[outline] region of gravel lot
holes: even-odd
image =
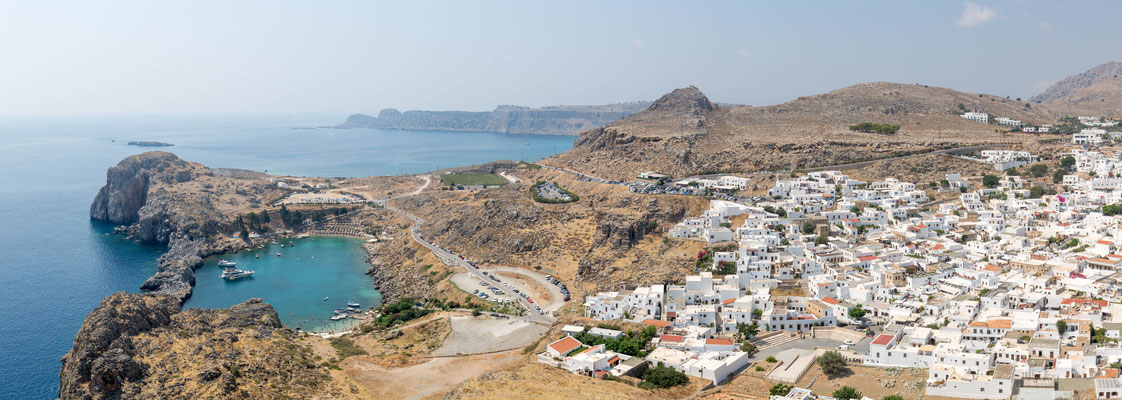
[[[538,340],[548,329],[547,327],[517,319],[508,319],[484,317],[454,316],[450,318],[452,332],[445,340],[443,346],[436,350],[433,354],[437,356],[445,356],[461,354],[472,354],[510,349],[526,346]]]

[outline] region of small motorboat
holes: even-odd
[[[255,254],[255,258],[259,258],[259,254]]]
[[[347,315],[345,314],[338,314],[331,317],[330,318],[331,320],[336,321],[341,320],[347,318]]]
[[[237,266],[236,262],[233,262],[225,260],[220,260],[217,265],[220,267],[227,268],[232,268]]]
[[[283,255],[279,252],[276,252],[275,255],[277,256],[281,256]]]
[[[327,301],[329,298],[330,297],[325,297],[324,296],[323,301]]]
[[[360,307],[360,304],[356,302],[350,301],[348,301],[347,304],[350,307],[356,307],[354,308]]]

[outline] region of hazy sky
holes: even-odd
[[[382,108],[490,110],[496,105],[595,104],[655,98],[676,87],[695,84],[716,101],[758,105],[773,104],[866,81],[879,80],[936,85],[967,91],[1027,98],[1061,78],[1122,56],[1117,16],[1122,14],[1122,2],[959,1],[754,2],[494,1],[423,2],[193,1],[0,1],[0,115],[243,112],[375,112]]]

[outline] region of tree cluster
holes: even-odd
[[[646,346],[657,333],[656,327],[648,326],[641,331],[628,330],[620,339],[613,339],[596,336],[588,333],[588,329],[575,335],[574,338],[588,346],[595,346],[600,344],[604,344],[606,349],[615,352],[628,355],[641,357],[646,355]]]
[[[899,125],[884,124],[868,122],[862,122],[857,124],[849,126],[850,130],[854,131],[887,135],[895,135],[900,127]]]
[[[685,374],[670,367],[665,366],[660,362],[659,364],[646,370],[643,374],[640,387],[646,389],[651,389],[656,388],[661,389],[681,385],[688,383],[689,379]]]

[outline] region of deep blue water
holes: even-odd
[[[229,167],[307,176],[361,176],[419,172],[502,159],[534,160],[571,148],[572,137],[471,133],[317,129],[292,129],[336,124],[347,115],[214,115],[0,118],[0,349],[0,398],[55,398],[60,357],[68,351],[84,316],[106,295],[118,291],[133,291],[154,272],[156,259],[165,249],[131,242],[111,233],[112,227],[89,220],[88,205],[105,180],[105,170],[126,156],[150,149],[124,145],[128,140],[156,140],[177,144],[165,150],[212,167]],[[280,275],[243,285],[209,287],[215,282],[203,279],[218,270],[200,269],[200,285],[189,305],[226,306],[239,302],[238,294],[261,297],[277,305],[278,312],[288,321],[321,312],[301,309],[305,297],[336,299],[313,288],[289,299],[270,292],[281,284]],[[361,295],[375,296],[361,286],[366,278],[347,261],[339,261],[331,271],[349,275],[341,285],[351,288],[354,301]],[[353,246],[324,251],[352,251]],[[262,264],[262,274],[275,268]],[[316,251],[309,241],[309,254]]]

